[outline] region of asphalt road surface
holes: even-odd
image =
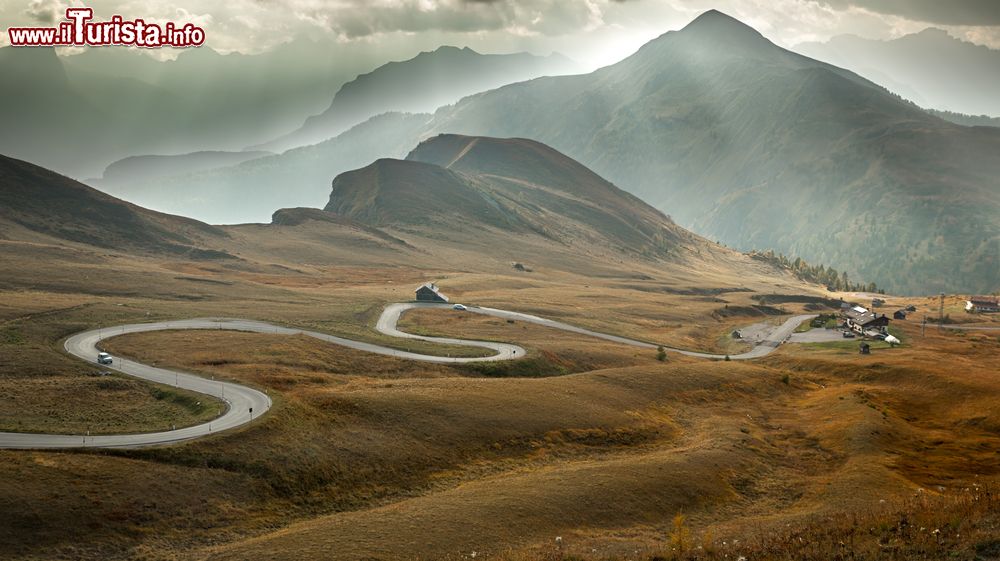
[[[789,337],[789,342],[794,343],[818,343],[848,341],[858,341],[858,339],[845,338],[843,329],[835,329],[815,328],[808,331],[800,333],[794,333]]]
[[[263,392],[234,383],[207,379],[193,374],[149,366],[115,356],[114,363],[102,367],[145,380],[209,395],[221,399],[228,407],[223,414],[210,422],[174,430],[134,434],[100,435],[18,433],[0,432],[0,448],[131,448],[169,444],[203,437],[245,425],[267,412],[272,404],[270,397]],[[164,330],[228,330],[287,335],[305,335],[327,342],[359,350],[406,359],[438,363],[466,363],[517,359],[526,355],[522,347],[512,344],[414,335],[397,330],[397,322],[404,311],[420,308],[451,308],[448,304],[424,303],[402,303],[388,305],[377,322],[376,330],[389,336],[437,343],[491,349],[495,354],[484,357],[442,357],[401,350],[312,331],[283,327],[259,321],[235,319],[197,319],[128,325],[92,330],[71,336],[65,343],[65,351],[88,362],[96,363],[100,340],[124,334]],[[656,344],[593,331],[568,324],[527,314],[496,309],[470,306],[466,313],[475,313],[519,321],[523,321],[643,348],[656,349]],[[762,357],[770,353],[788,338],[799,324],[816,316],[802,315],[791,318],[748,352],[729,356],[733,360],[744,360]],[[666,350],[700,358],[721,359],[725,356],[665,347]]]
[[[1000,331],[1000,327],[996,326],[964,326],[960,324],[956,325],[943,325],[939,326],[936,324],[928,324],[928,328],[933,328],[942,327],[946,329],[961,330],[991,331]]]
[[[652,343],[593,331],[572,325],[527,314],[482,307],[468,307],[469,312],[528,322],[566,331],[577,333],[637,347],[656,349],[659,345]],[[797,327],[803,322],[815,318],[815,314],[795,316],[787,320],[763,339],[753,348],[749,351],[741,354],[729,355],[731,360],[745,360],[763,357],[770,353],[787,340]],[[665,350],[688,356],[711,359],[724,359],[726,355],[698,352],[664,346]]]

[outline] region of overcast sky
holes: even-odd
[[[445,44],[471,47],[482,52],[508,52],[525,50],[540,54],[558,51],[576,60],[588,69],[618,61],[647,41],[667,31],[679,28],[706,9],[717,8],[751,25],[780,45],[791,47],[800,42],[822,40],[838,34],[851,33],[870,38],[892,38],[933,26],[943,28],[955,36],[1000,50],[1000,0],[288,0],[92,0],[84,4],[95,8],[96,17],[104,20],[117,13],[129,18],[197,23],[206,29],[208,46],[221,51],[257,52],[297,37],[350,45],[346,53],[367,45],[384,53],[387,58],[401,58]],[[60,20],[68,0],[0,0],[0,27]]]

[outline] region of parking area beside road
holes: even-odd
[[[844,338],[842,329],[834,329],[816,328],[805,332],[793,333],[788,341],[794,343],[818,343],[851,340]]]

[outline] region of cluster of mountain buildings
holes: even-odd
[[[965,310],[970,313],[996,313],[1000,312],[1000,302],[997,297],[979,296],[971,296],[966,302]]]
[[[842,303],[841,314],[845,327],[859,334],[880,338],[885,338],[890,319],[886,314],[882,314],[856,304]],[[971,296],[966,301],[965,310],[969,313],[1000,313],[1000,298],[989,296]],[[916,310],[912,307],[893,312],[893,319],[900,320],[905,320],[908,313]],[[872,301],[872,308],[877,308],[884,304],[884,300],[877,298]]]
[[[861,335],[879,339],[883,339],[888,336],[888,327],[890,320],[886,314],[880,314],[859,305],[844,304],[841,313],[846,328]]]

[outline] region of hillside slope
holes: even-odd
[[[223,252],[205,248],[205,240],[223,241],[227,236],[223,230],[190,219],[153,212],[112,197],[66,177],[23,161],[0,156],[0,235],[2,239],[78,244],[123,252],[134,251],[198,258],[223,258],[231,256]]]
[[[382,159],[362,169],[344,173],[336,178],[326,210],[381,228],[452,240],[465,240],[474,236],[501,246],[505,235],[535,236],[585,253],[600,248],[622,254],[680,258],[685,249],[710,245],[675,225],[669,218],[559,152],[531,140],[439,135],[420,144],[403,160]]]

